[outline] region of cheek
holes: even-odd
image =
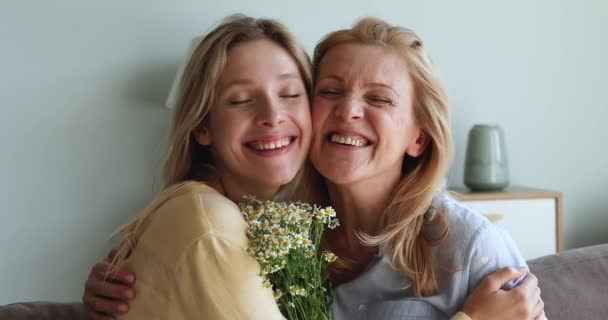
[[[212,136],[216,144],[222,144],[225,146],[230,145],[236,142],[239,142],[247,126],[247,120],[237,114],[223,113],[217,115],[211,119],[211,123],[210,127],[212,131]]]
[[[299,120],[302,125],[303,129],[304,130],[308,133],[310,133],[311,129],[311,110],[309,104],[305,104],[300,110],[299,115],[298,113]]]
[[[306,139],[308,139],[312,130],[311,127],[311,118],[310,107],[308,103],[296,106],[292,106],[293,108],[288,111],[288,116],[292,122]]]
[[[415,141],[416,136],[417,128],[411,118],[405,117],[398,117],[390,119],[386,119],[385,126],[386,124],[387,131],[392,139],[388,141],[395,149],[405,154],[405,151],[409,145]]]
[[[311,106],[311,113],[312,125],[313,129],[320,128],[327,117],[329,108],[325,105],[317,100],[317,102],[312,101],[314,102]]]
[[[370,112],[368,116],[375,129],[376,132],[384,143],[382,143],[392,149],[399,150],[405,150],[405,147],[408,143],[406,137],[409,137],[409,131],[406,119],[401,117],[397,117],[393,114],[382,112]]]
[[[383,110],[374,109],[370,109],[366,115],[370,120],[372,124],[380,134],[393,134],[397,131],[402,130],[403,126],[402,120],[394,116],[394,115]]]

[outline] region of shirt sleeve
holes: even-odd
[[[168,289],[167,272],[165,266],[144,250],[137,250],[130,256],[128,265],[137,272],[137,279],[134,286],[136,293],[136,298],[129,302],[129,311],[125,314],[121,315],[116,319],[123,320],[155,320],[170,319],[169,312],[171,304]]]
[[[259,264],[245,252],[242,247],[216,235],[210,234],[204,236],[191,245],[174,271],[173,306],[170,319],[197,319],[201,318],[218,320],[229,319],[233,320],[244,319],[283,319],[270,289],[264,287],[262,279],[259,275]]]
[[[515,243],[508,233],[502,229],[491,223],[487,222],[479,228],[477,235],[471,244],[470,257],[469,288],[469,293],[473,292],[476,287],[489,275],[501,268],[509,266],[516,267],[526,266],[525,260],[521,255]],[[505,284],[504,289],[509,289],[519,284],[525,277],[525,275],[520,278]]]

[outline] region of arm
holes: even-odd
[[[483,319],[544,319],[543,305],[536,277],[526,272],[525,262],[513,240],[506,232],[492,224],[487,223],[480,228],[470,247],[469,256],[470,261],[468,287],[471,293],[466,302],[463,310],[472,320]],[[521,268],[513,268],[509,266],[516,266]]]
[[[134,284],[135,282],[135,274],[125,267],[121,268],[115,275],[108,275],[109,265],[112,258],[114,250],[112,250],[106,259],[97,263],[92,267],[85,284],[82,300],[90,320],[114,320],[115,317],[128,311],[129,307],[129,303],[135,296]]]
[[[527,269],[523,268],[517,268],[507,267],[499,270],[487,277],[475,290],[468,298],[461,312],[457,313],[451,320],[466,320],[489,319],[497,320],[518,319],[529,319],[540,320],[545,319],[544,310],[544,304],[540,296],[540,291],[536,277],[532,274],[528,273],[524,280],[518,286],[508,291],[501,290],[504,284],[519,278],[526,274]]]

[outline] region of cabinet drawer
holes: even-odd
[[[482,214],[507,231],[515,241],[525,259],[530,259],[557,252],[557,207],[555,198],[541,198],[537,199],[490,200],[467,200],[462,202]]]

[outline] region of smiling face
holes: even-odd
[[[341,185],[363,182],[375,179],[394,181],[400,177],[403,161],[406,155],[417,157],[424,151],[426,136],[418,125],[414,116],[413,103],[413,84],[408,73],[408,67],[404,59],[391,49],[370,45],[348,43],[335,46],[326,53],[319,64],[312,104],[313,138],[310,157],[315,166],[323,176],[334,184]]]
[[[293,59],[283,48],[268,40],[256,40],[240,44],[230,49],[228,60],[218,82],[218,93],[207,120],[195,135],[197,143],[211,147],[218,174],[222,184],[234,194],[243,194],[263,195],[290,182],[302,166],[308,151],[311,130],[309,104],[306,89],[297,65]]]

